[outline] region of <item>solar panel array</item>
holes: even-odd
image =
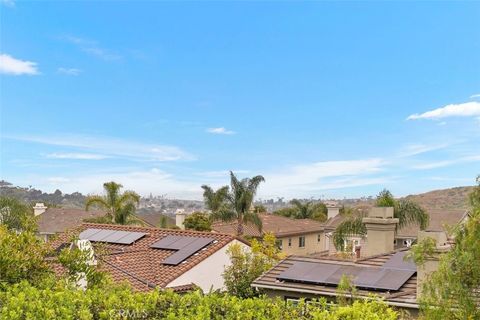
[[[131,244],[138,240],[146,235],[145,233],[138,232],[120,231],[104,229],[97,229],[91,228],[87,229],[80,233],[79,239],[84,240],[89,240],[95,242],[102,242],[118,244]]]
[[[172,265],[177,265],[209,244],[215,240],[211,238],[192,237],[184,236],[176,236],[170,235],[165,237],[151,245],[151,248],[170,250],[173,250],[177,251],[162,261],[163,264]]]
[[[416,268],[415,263],[403,260],[405,252],[399,252],[394,255],[381,267],[371,267],[356,265],[344,265],[329,263],[297,261],[289,268],[278,275],[277,279],[282,280],[296,282],[311,283],[325,285],[338,285],[342,276],[345,275],[352,277],[352,282],[355,287],[378,290],[399,290],[402,285],[411,277],[416,273]]]

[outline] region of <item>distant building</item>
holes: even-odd
[[[102,269],[109,273],[113,280],[119,282],[128,281],[135,290],[145,291],[157,288],[171,288],[178,292],[199,288],[205,292],[224,289],[223,269],[231,263],[226,251],[231,244],[236,243],[248,249],[249,245],[245,242],[227,234],[130,226],[97,224],[85,223],[61,235],[51,243],[52,248],[59,250],[69,246],[72,238],[77,237],[82,240],[91,242],[95,257]],[[101,254],[94,252],[98,244],[102,244]],[[62,272],[61,268],[57,265],[56,272]]]
[[[88,211],[80,209],[66,208],[48,208],[42,203],[37,203],[33,208],[34,214],[37,218],[38,228],[37,235],[45,241],[49,240],[52,236],[63,233],[67,230],[80,225],[85,219],[98,218],[105,215],[105,212],[101,211]]]
[[[324,227],[322,223],[311,219],[293,219],[286,217],[270,214],[261,214],[260,216],[262,223],[262,233],[258,230],[257,226],[249,223],[244,226],[244,237],[260,238],[267,232],[274,234],[277,239],[278,245],[282,252],[287,254],[304,255],[308,255],[321,252],[325,250],[324,237]],[[217,222],[212,225],[212,230],[215,232],[226,233],[234,235],[236,232],[237,225],[234,220],[233,222]]]

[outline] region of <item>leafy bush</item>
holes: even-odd
[[[153,291],[145,293],[133,292],[127,286],[108,286],[89,289],[85,292],[66,286],[58,285],[51,288],[39,289],[25,282],[10,286],[6,292],[0,292],[0,320],[35,319],[78,319],[82,320],[99,319],[240,319],[283,319],[287,320],[300,319],[312,319],[316,320],[341,319],[390,320],[397,319],[398,315],[382,301],[356,301],[350,306],[328,306],[323,299],[317,303],[306,303],[302,300],[297,306],[279,299],[271,299],[264,297],[242,299],[226,294],[213,293],[205,295],[200,292],[195,292],[182,295],[175,294],[171,291]]]

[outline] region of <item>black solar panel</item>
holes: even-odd
[[[118,244],[131,244],[146,235],[145,233],[137,232],[119,231],[103,229],[96,229],[92,228],[84,231],[79,234],[79,239],[89,240],[95,242],[104,242]]]
[[[381,267],[371,267],[356,265],[342,265],[330,263],[312,262],[308,262],[298,261],[286,270],[279,274],[277,279],[287,281],[311,283],[325,285],[338,285],[343,275],[349,276],[356,287],[377,290],[398,290],[409,278],[415,274],[416,270],[410,270],[392,269]]]
[[[166,236],[166,237],[158,241],[151,245],[152,248],[171,250],[176,250],[176,252],[172,254],[161,262],[164,264],[173,265],[177,265],[209,244],[215,240],[211,238],[190,237],[184,236]]]
[[[416,271],[416,266],[414,262],[410,259],[406,261],[404,259],[407,253],[406,251],[400,251],[391,256],[388,261],[384,263],[383,268],[394,269],[407,270]]]

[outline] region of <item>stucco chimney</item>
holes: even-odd
[[[421,298],[423,284],[430,274],[438,269],[440,256],[450,250],[450,246],[447,242],[447,234],[443,231],[419,231],[417,238],[419,242],[427,238],[432,238],[435,242],[435,248],[434,252],[432,256],[426,257],[425,261],[423,265],[417,266],[417,298]]]
[[[37,216],[45,212],[47,208],[44,204],[45,203],[36,203],[34,207],[33,206],[34,212],[34,216]]]
[[[327,208],[327,213],[328,219],[330,219],[336,217],[339,213],[340,207],[335,203],[328,203],[326,204]]]
[[[186,213],[181,209],[177,209],[175,213],[176,226],[183,230],[185,229],[184,222],[186,217]]]
[[[361,251],[363,256],[371,256],[390,252],[394,250],[394,241],[396,225],[399,223],[399,219],[393,217],[393,207],[373,207],[369,212],[368,217],[363,218],[363,222],[366,226],[367,232],[366,248]]]

